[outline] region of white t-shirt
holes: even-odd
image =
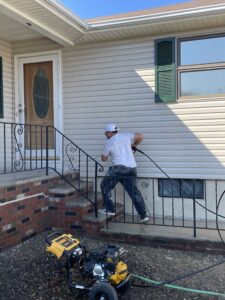
[[[125,133],[118,133],[111,137],[105,144],[103,152],[103,155],[106,156],[110,155],[114,166],[118,165],[122,165],[124,166],[133,168],[136,167],[136,163],[134,157],[131,147],[134,141],[134,133],[130,133],[129,132]]]

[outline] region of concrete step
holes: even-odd
[[[107,216],[103,214],[98,213],[96,219],[95,211],[91,211],[93,212],[89,212],[86,216],[83,217],[82,222],[82,227],[85,233],[91,236],[100,236],[100,232],[106,225],[107,220]],[[108,220],[112,220],[116,218],[122,213],[123,213],[123,206],[120,204],[118,204],[116,208],[116,215],[114,216],[108,216]]]
[[[87,215],[84,217],[83,221],[94,222],[102,222],[106,223],[106,217],[108,217],[109,220],[114,220],[121,216],[121,215],[123,212],[123,205],[119,203],[117,203],[116,208],[116,215],[114,216],[106,216],[106,215],[98,213],[97,219],[95,216],[95,212],[91,212]],[[97,207],[99,208],[103,207],[101,206]]]
[[[95,236],[99,237],[101,235],[100,233],[101,231],[106,225],[107,220],[106,215],[98,213],[98,214],[96,219],[95,212],[96,211],[92,211],[82,218],[82,228],[85,233],[90,236]],[[108,216],[108,220],[115,219],[117,215],[118,215],[123,211],[123,207],[117,207],[117,211],[116,216]]]
[[[174,249],[188,251],[188,250],[218,254],[224,254],[224,246],[220,239],[217,230],[197,229],[197,235],[195,238],[193,235],[193,228],[185,228],[166,226],[149,225],[143,224],[119,223],[111,221],[103,228],[101,228],[100,233],[102,237],[122,241],[135,243],[139,243],[145,245],[156,247],[161,247]],[[225,239],[225,233],[222,233],[224,236]]]
[[[68,183],[49,189],[50,198],[51,197],[58,197],[62,198],[68,195],[72,195],[73,193],[77,192],[77,190],[85,193],[86,192],[90,192],[93,188],[93,182],[89,181],[90,182],[78,181],[80,180],[76,180],[71,182],[74,185],[72,186]],[[76,189],[73,188],[75,187]]]
[[[83,196],[79,196],[79,197],[71,199],[66,200],[65,202],[65,206],[68,207],[79,207],[83,208],[88,207],[91,205],[93,205],[88,199]],[[97,194],[97,202],[99,205],[100,208],[102,205],[102,195],[99,191]],[[95,193],[92,191],[87,194],[88,198],[94,202],[95,198]]]

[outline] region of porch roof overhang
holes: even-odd
[[[220,27],[222,29],[225,24],[225,4],[223,2],[211,5],[204,5],[196,7],[190,7],[183,9],[177,9],[153,13],[154,10],[143,14],[123,15],[118,16],[85,21],[55,0],[0,0],[0,37],[10,41],[15,41],[42,37],[46,37],[65,47],[72,46],[78,44],[105,41],[150,35],[169,35],[182,31],[190,31],[199,30],[205,28],[216,28]]]
[[[14,41],[37,38],[40,37],[46,37],[64,46],[74,46],[74,41],[81,37],[88,26],[87,23],[74,14],[64,8],[60,5],[47,0],[22,0],[24,1],[16,0],[0,0],[0,37],[10,41]]]

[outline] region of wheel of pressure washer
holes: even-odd
[[[118,300],[117,292],[116,292],[115,288],[111,285],[107,283],[105,283],[101,282],[103,283],[98,283],[94,284],[94,285],[91,290],[89,296],[89,300]]]

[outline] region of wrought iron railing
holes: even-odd
[[[148,155],[139,149],[134,149],[143,155],[161,171],[165,179],[161,179],[161,190],[160,188],[159,179],[152,178],[144,179],[138,178],[139,188],[142,192],[149,221],[144,224],[163,226],[178,227],[193,228],[193,235],[195,238],[197,229],[211,229],[217,230],[221,238],[221,231],[225,231],[225,192],[223,180],[216,180],[206,181],[194,179],[185,180],[188,185],[184,191],[180,182],[182,180],[173,179]],[[112,195],[115,207],[117,211],[114,217],[107,216],[107,227],[110,222],[135,223],[141,223],[130,197],[126,194],[125,185],[126,178],[121,178],[121,185],[114,188]],[[162,192],[163,188],[163,182],[167,180],[167,192]],[[200,185],[202,188],[198,189]]]
[[[97,217],[97,186],[98,174],[103,172],[103,166],[97,161],[77,145],[70,139],[57,129],[51,126],[47,126],[27,124],[0,122],[0,137],[2,142],[0,148],[0,154],[1,158],[0,163],[0,174],[6,174],[45,169],[46,175],[48,175],[51,168],[53,170],[58,174],[71,186],[92,203],[95,208],[95,214]],[[72,174],[76,176],[68,176],[68,173]],[[91,190],[90,189],[91,182],[93,186]]]
[[[70,185],[93,204],[95,209],[95,215],[97,218],[97,212],[98,180],[104,169],[100,163],[83,150],[70,139],[57,129],[51,126],[47,126],[27,124],[0,122],[0,137],[2,142],[0,146],[0,174],[18,173],[29,171],[45,169],[46,176],[51,169],[58,174]],[[222,211],[225,211],[225,201],[221,200],[221,195],[224,190],[224,181],[220,180],[206,181],[204,185],[204,199],[190,198],[160,197],[158,193],[158,179],[148,178],[150,179],[138,178],[138,183],[139,187],[142,192],[150,218],[149,224],[161,226],[167,226],[192,228],[196,237],[196,229],[217,229],[219,223],[220,229],[224,230],[225,226],[225,220]],[[118,185],[113,191],[112,195],[116,206],[119,207],[116,215],[107,220],[111,222],[139,223],[139,219],[131,200],[122,185]],[[90,190],[91,182],[94,189]],[[172,179],[171,184],[176,184]],[[75,176],[68,176],[69,173]]]
[[[163,197],[159,195],[159,188],[158,179],[154,178],[138,178],[137,183],[138,187],[142,194],[145,203],[147,214],[150,219],[145,225],[152,225],[174,227],[181,227],[193,229],[193,235],[195,238],[197,229],[219,230],[224,231],[225,229],[225,204],[224,181],[220,180],[208,181],[204,181],[204,196],[202,200],[195,197],[195,192],[189,197]],[[107,216],[107,227],[111,222],[124,223],[140,224],[140,218],[129,195],[127,193],[123,185],[119,183],[112,191],[111,195],[116,209],[116,213],[115,216]],[[174,190],[175,181],[171,178],[171,190]],[[193,187],[192,193],[196,189]]]

